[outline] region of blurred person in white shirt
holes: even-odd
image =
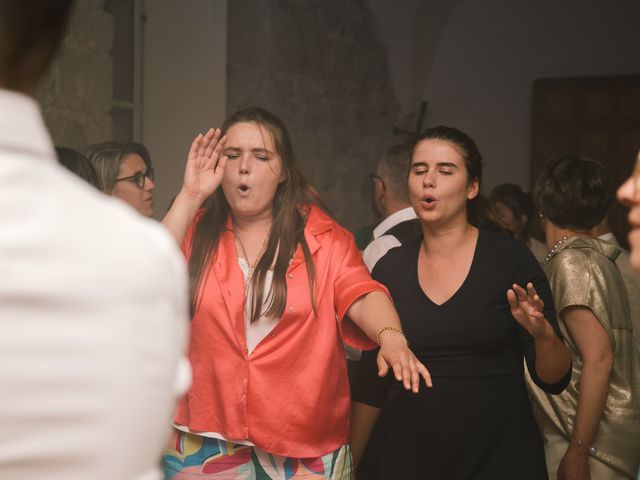
[[[389,250],[417,236],[422,236],[420,225],[414,210],[409,201],[407,181],[412,150],[412,145],[404,144],[398,144],[388,148],[378,163],[375,173],[369,175],[373,185],[373,201],[383,220],[373,229],[373,239],[363,252],[363,260],[370,272],[379,259],[383,257]]]
[[[0,478],[15,480],[40,478],[74,480],[148,480],[161,478],[158,461],[169,432],[169,421],[177,395],[187,387],[189,369],[183,359],[187,326],[187,282],[184,262],[172,238],[158,225],[104,194],[60,166],[36,101],[31,97],[63,34],[72,0],[0,0],[0,331]]]
[[[422,236],[421,227],[414,210],[409,201],[407,181],[411,154],[413,146],[409,144],[397,144],[388,147],[382,157],[378,162],[375,173],[369,175],[372,185],[372,198],[374,210],[380,214],[382,220],[373,230],[373,239],[366,247],[363,252],[363,260],[369,271],[373,271],[375,264],[391,249],[397,247],[413,238]],[[362,352],[345,344],[351,381],[353,381]]]

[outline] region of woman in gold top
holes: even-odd
[[[544,268],[551,286],[560,325],[573,360],[572,381],[563,393],[557,396],[550,396],[529,382],[530,391],[535,400],[537,417],[545,439],[545,451],[550,478],[583,480],[634,479],[640,459],[640,368],[634,350],[628,304],[623,281],[614,261],[620,250],[605,242],[590,237],[588,232],[603,219],[613,200],[613,181],[606,169],[597,162],[574,156],[567,156],[549,160],[536,185],[534,198],[544,220],[547,245],[549,250]]]

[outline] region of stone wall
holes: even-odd
[[[104,141],[110,139],[112,131],[110,110],[112,101],[112,61],[110,53],[113,37],[113,27],[112,16],[104,11],[104,0],[77,0],[67,33],[56,58],[41,82],[37,96],[42,108],[45,120],[56,145],[66,146],[82,150],[89,144]]]
[[[373,222],[368,174],[374,171],[376,163],[387,142],[400,110],[391,85],[385,51],[373,27],[372,17],[365,0],[234,0],[229,2],[228,47],[228,84],[227,109],[229,114],[246,106],[261,106],[280,116],[289,128],[302,171],[321,192],[340,222],[352,229]]]

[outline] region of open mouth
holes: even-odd
[[[430,196],[426,196],[422,198],[422,201],[428,204],[431,204],[435,202],[436,200],[434,197]]]
[[[245,185],[240,185],[239,188],[240,191],[244,193],[245,193],[249,190],[249,186]]]

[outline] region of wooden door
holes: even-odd
[[[631,172],[640,144],[640,75],[629,76],[539,79],[533,85],[531,181],[533,186],[546,161],[555,156],[574,153],[592,158],[601,162],[611,171],[617,184],[621,183]],[[615,208],[610,219],[612,230],[622,244],[627,244],[627,234],[626,212],[621,208]]]

